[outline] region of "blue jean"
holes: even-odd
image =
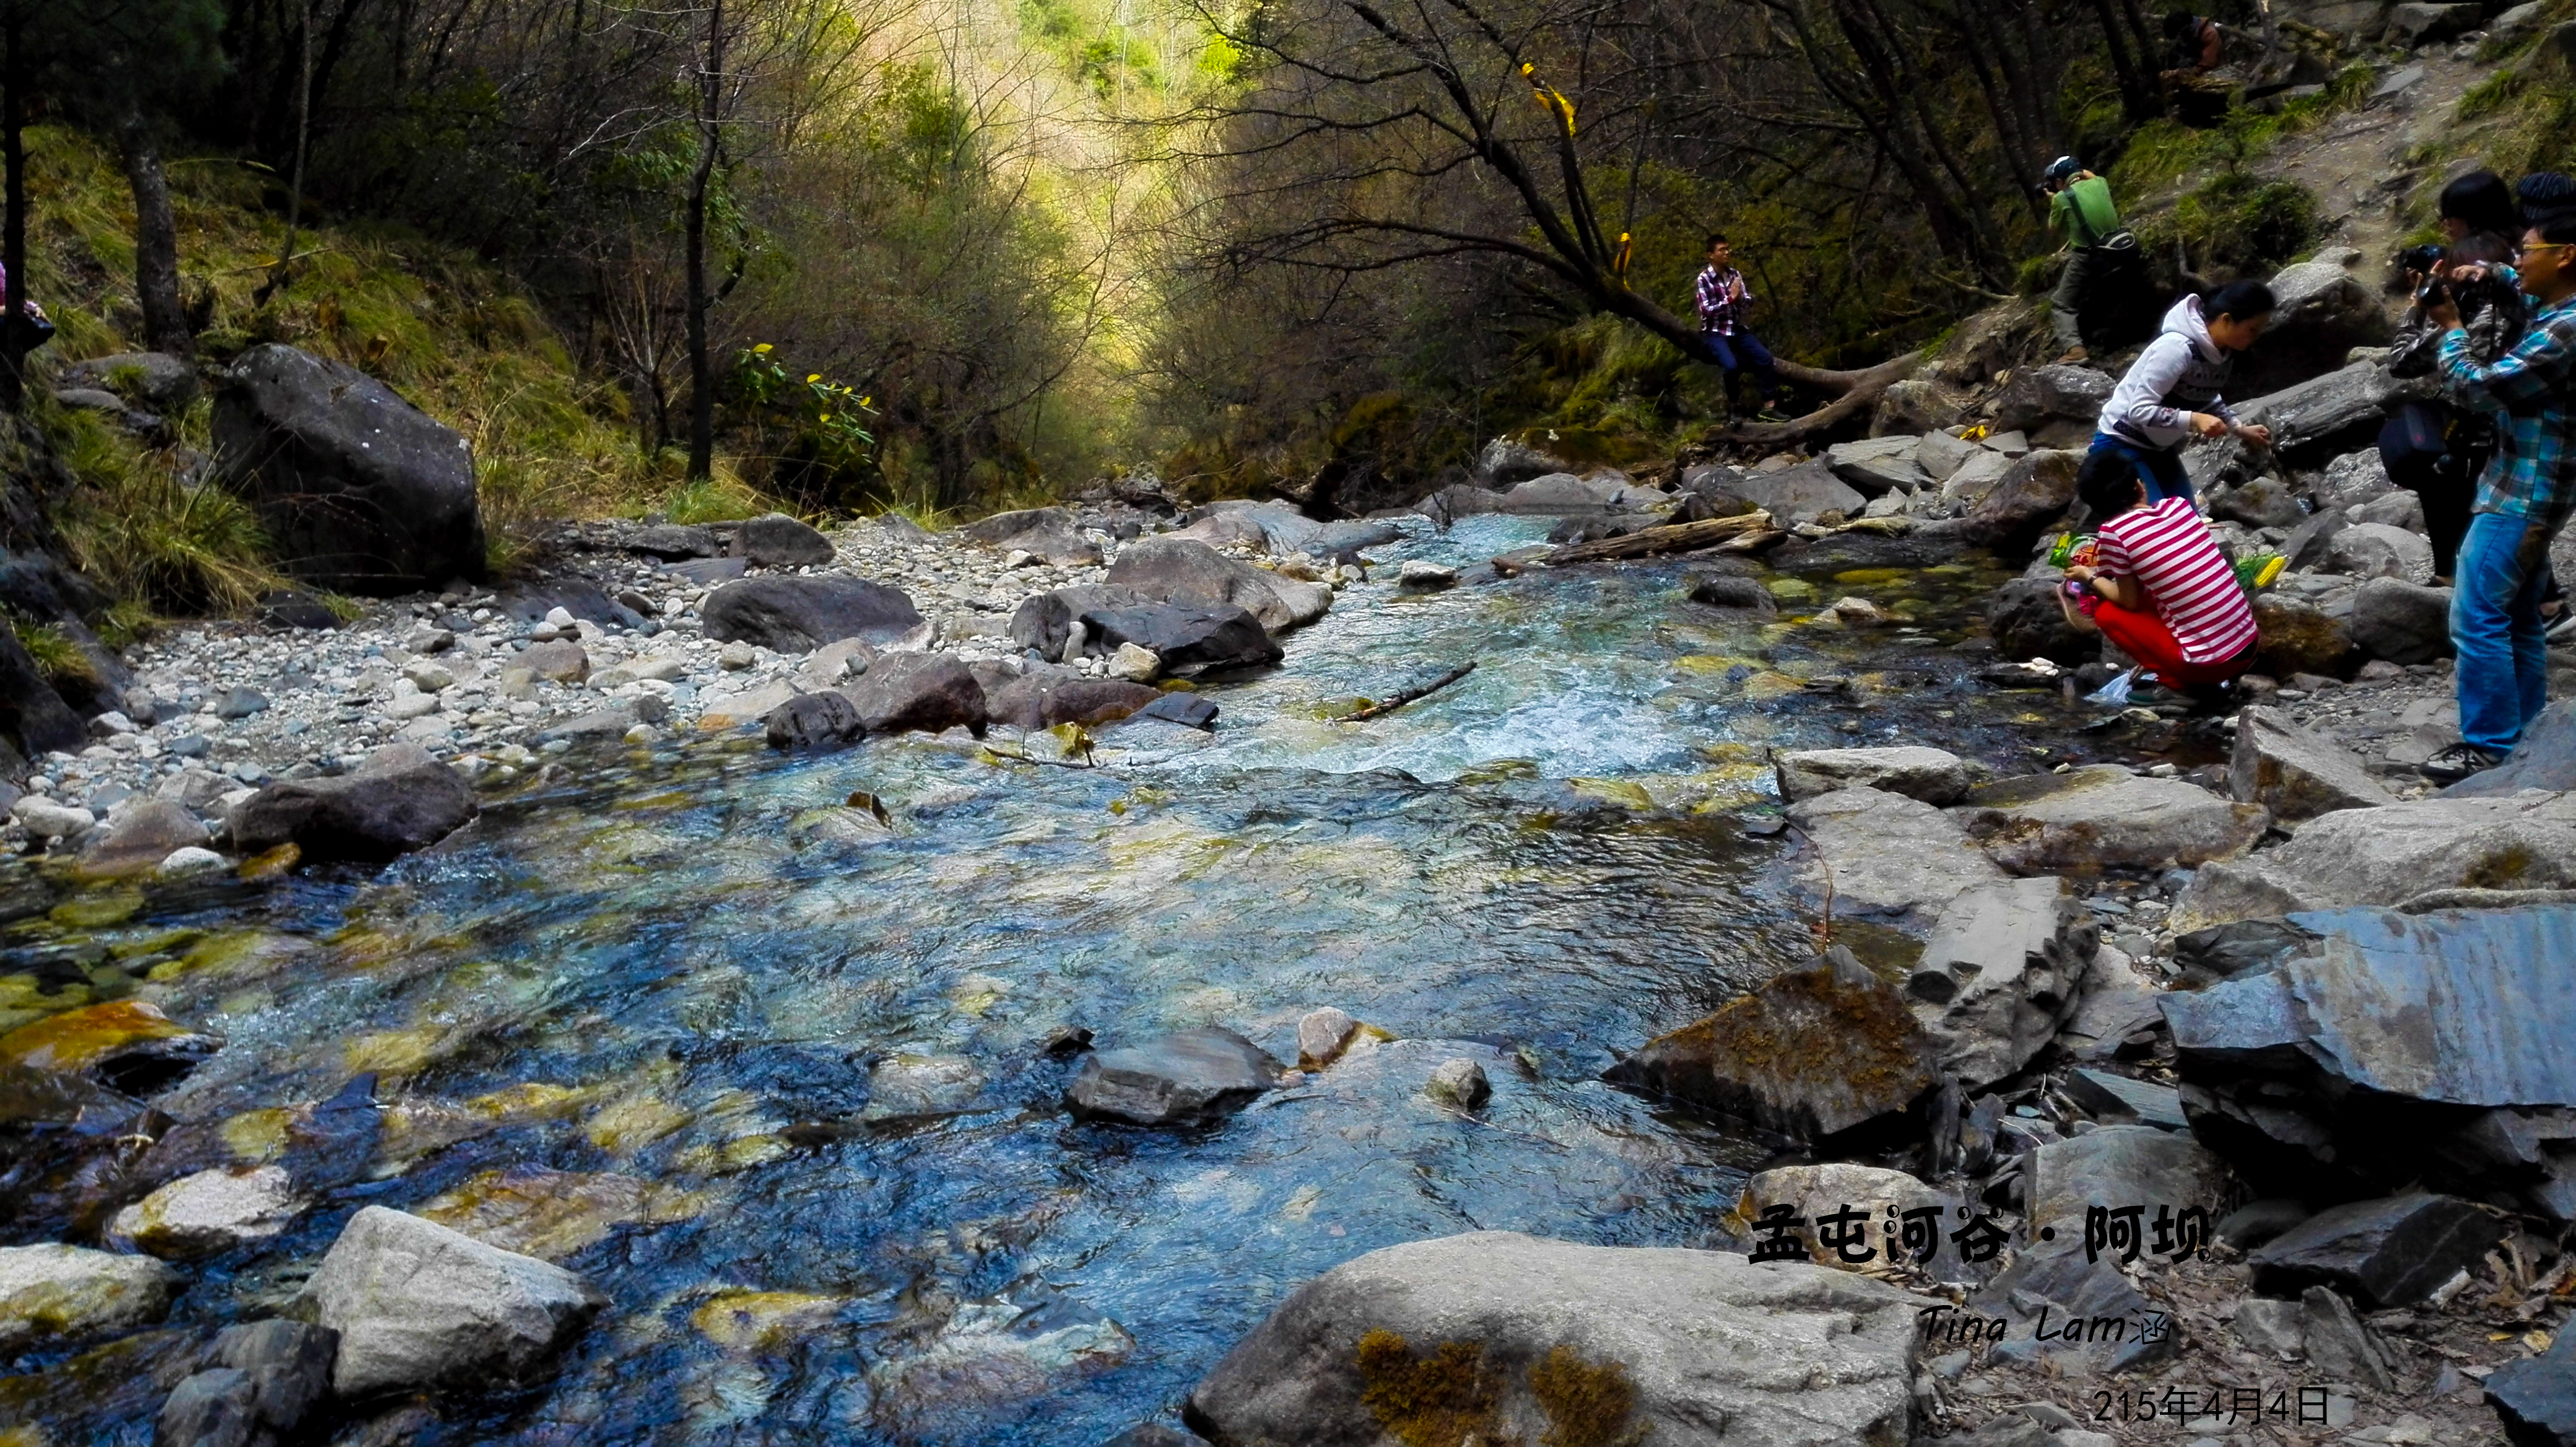
[[[2196,495],[2177,451],[2140,446],[2108,433],[2096,433],[2088,451],[2095,453],[2110,451],[2129,461],[2147,487],[2150,505],[2171,496],[2178,496],[2191,503]]]
[[[1701,339],[1725,374],[1731,388],[1748,367],[1754,374],[1757,386],[1764,396],[1777,396],[1782,389],[1774,367],[1774,358],[1759,338],[1748,330],[1740,329],[1731,335],[1709,332],[1701,332]]]
[[[2519,516],[2480,512],[2472,517],[2457,556],[2448,626],[2457,657],[2455,682],[2463,741],[2498,754],[2509,753],[2546,702],[2546,642],[2539,607],[2550,576],[2547,560],[2550,530]]]

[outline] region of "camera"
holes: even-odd
[[[2401,271],[2422,274],[2423,280],[2412,298],[2419,306],[2436,306],[2448,298],[2449,291],[2439,272],[2446,260],[2446,250],[2442,245],[2427,243],[2407,248],[2397,260]]]

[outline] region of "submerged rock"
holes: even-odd
[[[179,1283],[176,1272],[158,1260],[49,1243],[0,1248],[0,1358],[33,1348],[67,1345],[136,1328],[161,1319]]]
[[[1029,1400],[1072,1375],[1105,1369],[1126,1360],[1135,1348],[1134,1338],[1114,1320],[1071,1299],[1058,1297],[1030,1308],[1005,1301],[964,1305],[919,1351],[881,1361],[867,1372],[877,1422],[906,1438],[932,1431],[944,1435],[982,1413],[1024,1410]]]
[[[1788,751],[1775,757],[1775,768],[1782,795],[1794,802],[1847,787],[1868,787],[1938,805],[1954,803],[1970,786],[1965,763],[1946,750],[1919,746]]]
[[[339,1396],[350,1400],[405,1389],[487,1387],[529,1379],[606,1300],[581,1277],[539,1260],[499,1249],[426,1219],[380,1206],[367,1206],[351,1218],[304,1290],[321,1324],[341,1334],[332,1383]]]
[[[275,1319],[227,1327],[217,1335],[209,1356],[215,1364],[186,1378],[165,1402],[156,1422],[156,1447],[269,1447],[292,1439],[314,1408],[329,1396],[332,1367],[338,1345],[337,1334],[327,1328]]]
[[[706,1203],[694,1193],[614,1173],[562,1172],[523,1164],[481,1173],[418,1207],[419,1217],[460,1232],[486,1245],[549,1261],[577,1253],[625,1226],[668,1224],[694,1217]]]
[[[1206,1028],[1179,1032],[1088,1056],[1066,1094],[1066,1104],[1078,1118],[1146,1126],[1204,1125],[1225,1117],[1279,1083],[1280,1064],[1239,1034],[1226,1029]]]
[[[123,1000],[62,1011],[0,1036],[0,1064],[84,1076],[130,1094],[149,1094],[186,1074],[221,1046],[220,1040],[174,1021],[157,1006],[138,1000]]]
[[[306,863],[349,861],[380,863],[429,846],[477,816],[480,805],[464,777],[416,745],[396,743],[374,751],[359,769],[341,777],[286,781],[266,786],[236,808],[231,819],[234,847],[252,854],[292,842]]]
[[[1738,1255],[1677,1249],[1592,1247],[1505,1232],[1482,1232],[1384,1248],[1344,1263],[1300,1288],[1193,1388],[1183,1413],[1193,1431],[1217,1444],[1369,1444],[1392,1440],[1517,1442],[1646,1440],[1824,1447],[1902,1440],[1909,1422],[1917,1298],[1877,1282],[1802,1264],[1751,1265]]]
[[[862,740],[867,732],[853,703],[840,692],[826,690],[795,696],[771,711],[764,719],[765,740],[770,749],[791,752],[825,752],[847,747]]]

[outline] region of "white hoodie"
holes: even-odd
[[[2200,298],[2187,295],[2166,312],[2159,335],[2146,347],[2118,383],[2097,420],[2097,430],[2134,444],[2170,451],[2189,438],[2188,414],[2201,411],[2232,422],[2234,415],[2219,395],[2232,369],[2233,358],[2211,339]]]

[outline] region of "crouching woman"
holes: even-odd
[[[2175,691],[2203,693],[2247,671],[2260,640],[2249,597],[2205,524],[2185,497],[2170,495],[2152,503],[2134,462],[2116,450],[2092,452],[2078,473],[2077,492],[2097,535],[2094,563],[2070,567],[2058,601],[2072,627],[2104,635],[2156,681]]]

